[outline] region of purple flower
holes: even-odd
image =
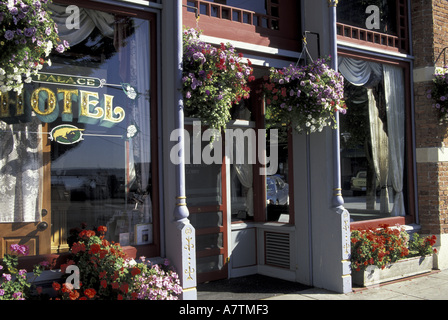
[[[56,51],[60,53],[64,52],[65,48],[64,49],[64,45],[60,44],[56,47]]]
[[[11,280],[11,274],[5,274],[5,272],[2,276],[7,282]]]
[[[186,94],[186,98],[189,99],[191,98],[191,93],[189,90]]]
[[[23,292],[16,292],[13,294],[13,298],[17,298],[21,297],[22,293]]]
[[[17,15],[18,13],[18,8],[16,7],[10,7],[9,10],[12,15]]]
[[[26,245],[12,244],[10,247],[11,252],[18,253],[16,254],[28,255],[29,251],[28,247]]]
[[[0,289],[0,296],[3,296],[5,293],[6,292],[2,289]]]
[[[25,36],[30,37],[32,37],[34,34],[36,30],[33,26],[32,28],[25,28],[24,32]]]
[[[6,34],[4,35],[7,40],[12,40],[14,37],[14,32],[10,30],[8,30],[4,33]]]

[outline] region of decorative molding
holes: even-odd
[[[184,234],[185,236],[184,241],[185,245],[183,247],[187,254],[186,259],[187,257],[187,263],[184,270],[185,275],[187,275],[187,279],[185,280],[193,281],[196,274],[196,270],[195,269],[196,265],[195,256],[195,240],[194,238],[195,234],[193,228],[190,226],[186,226],[184,229]]]

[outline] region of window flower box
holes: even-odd
[[[387,225],[381,225],[380,228],[363,230],[352,230],[351,235],[351,255],[352,283],[361,286],[369,286],[415,275],[430,272],[433,266],[433,254],[438,251],[433,247],[436,242],[436,236],[421,237],[417,232],[413,234],[411,240],[409,234],[405,231],[403,227],[391,227]]]
[[[366,287],[390,281],[430,272],[433,268],[433,255],[421,257],[414,257],[397,261],[388,265],[383,269],[374,265],[370,265],[363,269],[358,271],[354,270],[352,272],[352,283],[359,286]]]

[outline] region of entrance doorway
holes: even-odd
[[[198,282],[203,282],[227,278],[228,270],[228,266],[227,259],[228,255],[227,234],[227,210],[226,201],[227,195],[225,185],[226,170],[224,156],[221,163],[205,164],[201,156],[200,163],[193,161],[194,154],[193,144],[190,144],[190,160],[186,165],[186,188],[187,202],[190,214],[190,220],[196,231],[196,255],[197,259],[196,263]],[[209,141],[201,141],[201,151],[208,147]],[[192,126],[185,126],[192,138]],[[218,150],[214,150],[210,152],[218,152]]]

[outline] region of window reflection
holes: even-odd
[[[50,75],[55,74],[60,75],[57,82],[34,83],[32,88],[45,87],[56,93],[59,103],[60,116],[49,123],[49,131],[68,123],[78,128],[82,133],[82,139],[72,144],[62,144],[53,139],[51,150],[52,216],[55,234],[62,233],[64,237],[70,237],[68,230],[79,228],[83,222],[90,227],[103,225],[108,227],[107,238],[123,245],[152,243],[152,180],[151,163],[150,106],[147,92],[150,87],[149,21],[130,18],[99,11],[80,8],[80,13],[84,22],[79,29],[66,29],[65,24],[60,24],[60,36],[70,42],[71,48],[65,53],[52,56],[52,65],[42,70]],[[66,19],[65,6],[52,5],[55,22]],[[54,246],[64,247],[63,242],[60,238]],[[132,95],[131,87],[140,94],[136,97]],[[74,90],[64,97],[62,93]]]
[[[266,206],[267,210],[266,217],[267,221],[289,222],[289,216],[290,212],[289,203],[289,183],[289,146],[288,142],[289,138],[289,133],[287,127],[277,122],[275,115],[272,114],[268,105],[266,112],[267,146],[267,156],[271,155],[270,144],[270,129],[278,129],[278,144],[277,148],[278,152],[278,167],[276,172],[268,172],[265,182],[266,184]]]
[[[405,215],[405,204],[403,191],[406,180],[404,176],[405,160],[405,112],[404,77],[402,68],[389,65],[341,57],[339,67],[346,80],[345,87],[346,102],[350,111],[345,115],[340,117],[342,177],[345,205],[354,221],[361,220]]]

